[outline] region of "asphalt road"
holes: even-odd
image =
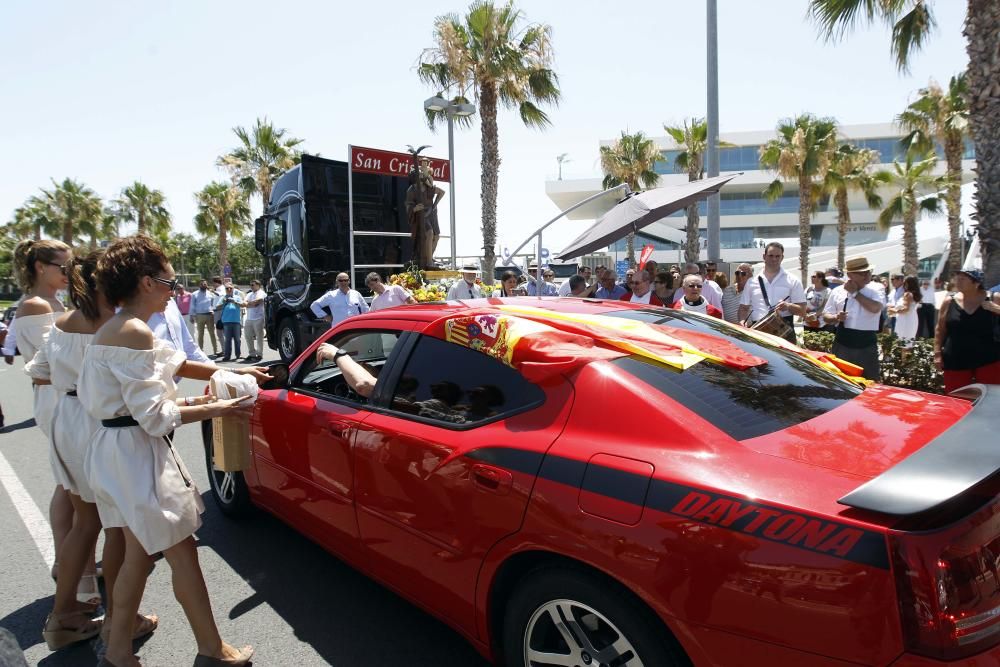
[[[239,521],[228,520],[215,509],[209,490],[199,428],[192,423],[177,430],[175,444],[203,493],[206,509],[203,528],[198,532],[200,559],[222,636],[236,647],[251,642],[257,649],[254,665],[307,667],[332,664],[340,667],[412,666],[482,667],[487,664],[462,637],[409,603],[349,567],[272,516],[261,513]],[[54,589],[48,569],[22,515],[25,500],[33,501],[37,513],[47,518],[47,507],[54,483],[48,461],[48,443],[33,422],[29,384],[19,357],[11,367],[0,362],[0,401],[7,421],[0,433],[0,453],[28,494],[18,506],[5,486],[0,483],[0,626],[15,633],[29,664],[47,667],[96,665],[93,645],[86,643],[51,654],[41,639],[41,628],[52,605]],[[192,633],[171,590],[169,566],[161,559],[149,579],[141,610],[160,615],[160,628],[136,649],[145,667],[171,667],[191,664],[196,653]],[[204,383],[183,380],[179,395],[200,394]],[[264,360],[276,358],[276,352],[268,350]]]

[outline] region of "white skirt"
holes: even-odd
[[[39,385],[33,384],[33,412],[36,424],[43,432],[46,438],[51,441],[52,435],[52,423],[54,414],[59,398],[59,392],[51,385]]]
[[[83,408],[77,397],[63,394],[59,399],[55,412],[52,427],[51,449],[54,454],[52,462],[53,472],[57,483],[86,502],[95,503],[95,496],[87,480],[85,469],[85,455],[95,432],[99,425]]]
[[[93,490],[99,514],[104,527],[128,527],[149,555],[166,550],[193,534],[200,526],[204,505],[197,489],[180,457],[166,439],[151,436],[138,426],[112,428],[100,426],[95,433],[86,454],[85,467],[89,484]]]

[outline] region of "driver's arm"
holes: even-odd
[[[317,365],[325,360],[334,360],[340,369],[343,377],[353,391],[365,398],[369,398],[373,392],[376,381],[376,377],[355,360],[348,354],[335,355],[340,351],[336,346],[324,343],[318,348],[316,356]]]

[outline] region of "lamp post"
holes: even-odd
[[[718,61],[717,0],[708,0],[707,6],[707,144],[705,165],[708,178],[719,176],[719,144],[718,87]],[[720,225],[720,194],[713,194],[707,201],[707,220],[708,260],[721,260]]]
[[[457,268],[456,258],[457,252],[456,238],[455,183],[455,172],[453,126],[455,117],[467,117],[473,115],[476,111],[475,105],[468,103],[463,103],[447,100],[441,97],[435,96],[424,101],[424,110],[439,113],[443,112],[447,116],[448,138],[448,146],[450,177],[449,199],[450,217],[450,253],[451,265],[453,269]]]

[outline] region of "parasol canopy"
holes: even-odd
[[[723,185],[743,172],[653,189],[629,196],[620,202],[558,255],[561,260],[572,259],[608,246],[621,238],[692,204],[720,191]],[[687,240],[684,232],[676,229],[676,238],[667,235],[667,240],[681,244]]]

